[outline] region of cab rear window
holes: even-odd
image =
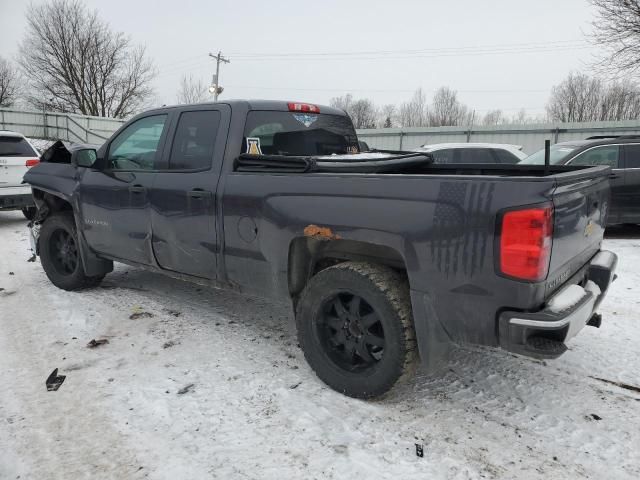
[[[0,156],[32,157],[36,156],[38,155],[26,140],[20,137],[0,137]]]
[[[350,119],[345,116],[309,113],[270,111],[251,111],[247,116],[241,153],[273,155],[308,156],[355,153],[359,152],[357,136]]]

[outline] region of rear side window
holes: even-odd
[[[357,136],[350,119],[346,116],[310,113],[271,111],[252,111],[247,115],[241,152],[252,154],[302,156],[358,153],[359,149]]]
[[[624,147],[625,149],[625,159],[626,165],[625,163],[626,168],[640,168],[640,145],[636,144],[628,145]]]
[[[499,148],[495,148],[497,149],[492,149],[493,153],[498,159],[499,163],[504,164],[516,164],[521,160],[517,156],[507,150]]]
[[[16,137],[0,137],[0,156],[32,157],[39,156],[24,138]]]
[[[459,163],[497,163],[493,156],[490,149],[486,148],[464,148],[460,150],[460,158]]]
[[[220,111],[203,111],[183,112],[180,116],[173,141],[169,163],[169,169],[176,170],[186,170],[207,169],[211,167],[216,138],[220,121]]]
[[[595,147],[578,155],[568,163],[572,165],[591,165],[596,166],[603,165],[607,165],[613,168],[619,168],[619,147],[616,145],[606,145],[604,146]]]

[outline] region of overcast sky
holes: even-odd
[[[597,50],[584,40],[594,13],[587,0],[462,0],[436,1],[326,0],[320,1],[292,0],[272,1],[170,0],[150,1],[118,0],[86,0],[113,28],[128,33],[135,43],[144,44],[158,69],[155,85],[158,104],[175,103],[180,77],[186,73],[209,83],[215,66],[207,53],[221,50],[232,62],[222,68],[221,83],[226,88],[222,98],[266,98],[328,103],[331,97],[351,93],[356,97],[369,97],[378,104],[399,103],[409,98],[417,87],[422,87],[429,96],[440,86],[446,85],[458,90],[460,99],[481,114],[490,109],[500,108],[510,115],[524,107],[531,114],[542,113],[551,87],[573,70],[587,71]],[[0,55],[14,59],[25,27],[25,12],[28,2],[23,0],[0,0]]]

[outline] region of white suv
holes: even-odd
[[[22,184],[23,176],[29,168],[39,163],[39,155],[37,151],[22,134],[9,131],[0,130],[0,210],[21,210],[27,219],[32,219],[37,212],[32,198],[30,186]]]

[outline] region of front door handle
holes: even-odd
[[[192,198],[202,199],[203,198],[211,198],[212,196],[212,192],[197,188],[188,192],[188,195]]]
[[[141,185],[134,185],[129,187],[129,191],[133,193],[145,193],[147,188]]]

